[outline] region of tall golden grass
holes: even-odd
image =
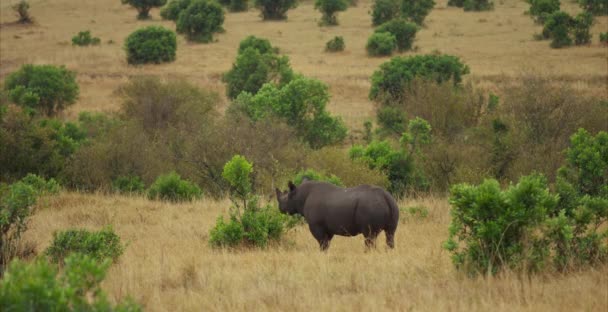
[[[118,262],[112,266],[103,287],[115,301],[129,295],[143,304],[147,311],[259,311],[263,310],[288,311],[606,311],[608,307],[608,266],[593,268],[564,275],[556,273],[527,276],[509,272],[493,277],[470,279],[453,269],[448,253],[440,247],[446,238],[449,221],[449,206],[446,199],[434,197],[400,201],[400,207],[423,206],[430,212],[425,219],[402,214],[396,237],[396,248],[388,251],[380,235],[377,250],[365,252],[362,236],[352,238],[338,237],[334,239],[328,253],[322,253],[305,225],[288,232],[285,243],[265,249],[226,251],[212,249],[208,243],[208,233],[218,216],[227,214],[230,202],[205,200],[184,204],[173,204],[151,201],[144,198],[97,194],[63,193],[57,196],[45,199],[34,215],[24,239],[33,242],[39,252],[49,245],[54,231],[72,227],[98,229],[110,223],[128,246]]]

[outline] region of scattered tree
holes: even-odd
[[[331,26],[338,25],[337,15],[336,17],[337,12],[345,11],[348,7],[348,4],[346,0],[315,0],[315,9],[318,9],[322,14],[322,18],[320,24],[322,25]]]
[[[369,56],[390,56],[396,50],[397,46],[397,41],[396,36],[388,32],[374,32],[369,38],[366,47]]]
[[[180,13],[188,7],[193,0],[171,0],[161,9],[160,14],[162,18],[168,20],[177,21]]]
[[[168,0],[121,0],[122,4],[127,4],[137,9],[138,13],[137,19],[149,19],[150,17],[149,12],[152,8],[164,6]]]
[[[255,0],[255,7],[261,11],[261,15],[264,20],[283,20],[287,18],[286,14],[289,9],[294,9],[297,5],[297,0]]]
[[[212,41],[214,32],[215,33],[224,31],[222,27],[224,20],[224,12],[221,6],[216,2],[212,0],[193,0],[187,8],[180,13],[176,23],[178,32],[186,35],[187,39],[191,41],[207,43]]]
[[[375,0],[373,4],[371,13],[372,17],[372,25],[377,26],[382,24],[390,20],[399,16],[400,12],[400,5],[399,0]]]
[[[342,36],[337,36],[327,42],[326,44],[325,51],[330,52],[339,52],[344,50],[345,46],[344,40]]]
[[[376,28],[375,32],[379,33],[383,32],[387,32],[395,36],[396,40],[397,49],[400,51],[405,51],[411,49],[418,29],[417,25],[409,22],[402,18],[398,18],[389,21],[383,24]]]
[[[175,60],[177,44],[176,36],[174,32],[163,27],[159,26],[149,26],[135,31],[128,36],[125,42],[125,47],[127,55],[127,60],[129,64],[139,64],[171,62]]]
[[[401,9],[401,13],[402,17],[410,20],[419,25],[423,24],[424,20],[433,8],[435,4],[435,0],[402,0]]]

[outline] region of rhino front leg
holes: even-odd
[[[329,234],[323,227],[310,225],[309,228],[312,234],[318,242],[320,246],[320,250],[322,251],[326,251],[329,247],[331,239],[333,238],[333,234]]]

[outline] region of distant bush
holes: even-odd
[[[316,181],[327,182],[333,184],[337,186],[344,186],[340,178],[332,174],[327,175],[321,172],[318,172],[313,169],[307,169],[299,172],[296,175],[293,179],[293,181],[296,186],[299,185],[306,180],[312,181]]]
[[[578,14],[574,20],[574,24],[572,32],[573,32],[574,40],[575,45],[582,45],[591,43],[591,36],[590,29],[593,23],[593,16],[589,13],[582,13]]]
[[[278,117],[285,121],[288,125],[294,128],[297,134],[313,148],[318,148],[340,142],[346,137],[347,130],[341,118],[331,116],[326,110],[326,106],[329,101],[329,94],[327,85],[317,80],[302,77],[298,77],[280,88],[272,84],[266,84],[254,95],[247,93],[242,93],[233,104],[234,109],[241,111],[255,121],[269,117]]]
[[[231,69],[224,75],[223,80],[227,85],[227,94],[230,99],[234,99],[242,92],[248,92],[254,94],[265,84],[271,82],[279,85],[283,85],[291,81],[294,75],[287,56],[280,56],[274,53],[263,53],[258,50],[258,47],[248,47],[238,54],[237,58]]]
[[[22,66],[19,70],[8,75],[5,81],[4,87],[11,101],[23,107],[32,108],[50,116],[61,111],[68,106],[74,104],[79,94],[79,87],[76,81],[76,76],[74,72],[68,70],[64,67],[59,67],[52,65],[37,65],[27,64]]]
[[[433,8],[435,4],[435,0],[402,0],[401,9],[401,13],[402,17],[408,19],[413,22],[419,25],[422,25],[426,16],[430,13]]]
[[[261,11],[261,15],[264,20],[282,20],[287,18],[286,14],[288,10],[296,7],[298,3],[297,0],[255,0],[254,3],[255,7]]]
[[[168,0],[121,0],[122,4],[127,4],[137,9],[138,13],[137,19],[150,19],[149,12],[152,8],[164,6]]]
[[[160,26],[149,26],[135,31],[128,36],[125,42],[125,47],[127,54],[127,60],[129,64],[139,64],[171,62],[175,60],[177,44],[176,36],[174,32]]]
[[[604,44],[608,44],[608,32],[604,32],[599,34],[599,41]]]
[[[461,8],[464,6],[464,1],[466,0],[448,0],[447,6],[453,6]]]
[[[86,30],[88,31],[82,31],[80,32],[72,38],[72,45],[82,46],[95,45],[99,45],[101,40],[97,37],[92,37],[90,31]]]
[[[247,11],[248,7],[248,0],[220,0],[219,3],[226,7],[230,12],[240,12]]]
[[[241,41],[239,45],[238,54],[242,54],[246,49],[251,47],[256,50],[261,54],[272,53],[277,53],[279,52],[278,48],[272,46],[269,40],[264,38],[258,37],[251,35]]]
[[[158,199],[161,200],[165,200],[173,202],[192,201],[196,199],[200,199],[202,196],[202,191],[198,186],[188,181],[184,180],[175,172],[172,172],[165,175],[160,175],[150,187],[147,194],[148,198],[152,200]]]
[[[102,282],[110,265],[110,261],[99,263],[91,257],[85,255],[75,254],[65,259],[65,264],[60,270],[57,266],[50,264],[43,259],[38,259],[33,262],[23,262],[16,260],[10,263],[3,279],[0,280],[0,302],[5,310],[12,311],[102,311],[135,312],[143,311],[140,305],[128,299],[113,305],[107,298],[101,287]]]
[[[386,134],[390,135],[391,134],[399,136],[406,130],[407,118],[406,114],[404,111],[392,106],[383,106],[378,109],[377,114],[377,120],[380,127],[380,134],[382,135]]]
[[[427,207],[420,205],[416,205],[418,206],[413,206],[405,208],[401,208],[400,211],[405,215],[409,215],[419,220],[424,219],[428,217],[429,211]]]
[[[367,42],[366,48],[368,55],[373,56],[390,56],[396,50],[397,46],[397,41],[396,37],[392,34],[387,32],[377,32],[372,34],[369,38]]]
[[[485,11],[492,10],[494,7],[494,3],[490,0],[464,0],[463,5],[464,11]]]
[[[109,227],[101,230],[92,232],[84,229],[72,229],[53,233],[53,240],[50,246],[46,249],[45,253],[52,262],[62,264],[67,257],[73,253],[79,253],[90,257],[100,262],[109,259],[115,262],[123,252],[124,248],[120,241],[120,237]]]
[[[529,14],[534,17],[535,21],[542,24],[544,23],[548,16],[555,12],[560,10],[560,0],[529,0],[528,2],[530,5]]]
[[[418,55],[410,57],[394,57],[388,62],[382,64],[379,70],[375,71],[372,76],[372,84],[369,95],[370,99],[378,101],[390,101],[402,98],[407,87],[415,78],[441,83],[450,81],[455,85],[459,84],[463,76],[469,73],[469,68],[461,62],[459,58],[451,55]]]
[[[180,13],[188,7],[193,0],[171,0],[161,9],[160,13],[161,17],[168,20],[177,21]]]
[[[213,41],[213,34],[219,32],[223,32],[224,13],[223,8],[216,2],[212,0],[193,0],[188,7],[180,12],[179,16],[176,23],[177,27],[176,29],[178,33],[185,34],[188,40],[191,41],[207,43]]]
[[[26,184],[32,187],[37,194],[38,195],[52,194],[56,194],[60,191],[61,187],[55,179],[51,178],[47,180],[37,175],[30,173],[20,180],[21,182]]]
[[[12,6],[12,9],[16,12],[18,19],[19,17],[18,22],[24,24],[32,23],[34,21],[33,20],[29,12],[30,5],[29,4],[26,0],[22,0],[16,4]]]
[[[608,1],[604,0],[578,0],[579,3],[581,7],[584,11],[589,13],[593,15],[599,16],[604,15],[608,15]]]
[[[573,44],[580,45],[590,43],[591,39],[590,28],[593,22],[593,17],[591,14],[583,12],[578,15],[574,18],[567,13],[562,11],[557,11],[547,17],[542,33],[543,38],[548,39],[552,39],[551,46],[553,48],[559,48],[569,46]]]
[[[322,14],[322,18],[320,24],[321,25],[333,26],[338,24],[337,15],[336,17],[337,12],[345,11],[348,7],[348,2],[345,0],[315,0],[315,9],[319,10]]]
[[[411,50],[418,28],[415,24],[407,22],[405,19],[399,18],[388,21],[376,28],[375,32],[378,33],[387,32],[395,36],[396,40],[397,47],[399,51]]]
[[[400,12],[400,4],[399,0],[375,0],[373,4],[371,13],[372,17],[372,25],[377,26],[389,21],[399,16]]]
[[[145,185],[141,178],[137,176],[121,176],[112,181],[112,189],[116,192],[127,194],[139,194],[144,193],[145,189]]]
[[[341,36],[337,36],[327,42],[326,44],[325,51],[330,52],[338,52],[343,51],[345,47],[344,38]]]

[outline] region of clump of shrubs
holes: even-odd
[[[252,192],[251,177],[253,170],[253,165],[240,155],[235,155],[230,161],[225,164],[222,175],[229,184],[231,189],[230,196],[233,204],[228,221],[224,221],[223,216],[218,217],[216,225],[210,232],[210,244],[215,247],[226,247],[233,248],[238,246],[253,247],[266,247],[271,242],[278,242],[288,229],[296,225],[297,219],[281,214],[276,208],[269,205],[265,207],[259,207],[259,197]]]
[[[64,264],[60,269],[58,265],[50,264],[42,258],[36,260],[32,262],[24,262],[17,260],[11,262],[6,271],[4,276],[0,281],[0,301],[4,309],[10,311],[106,311],[137,312],[142,311],[142,307],[130,299],[123,300],[115,305],[110,302],[100,286],[111,263],[110,261],[99,262],[89,255],[73,254],[66,258]]]
[[[33,22],[33,19],[29,13],[29,9],[30,7],[29,3],[25,0],[22,0],[12,6],[12,8],[15,12],[17,15],[18,19],[18,23],[25,24],[29,24]]]
[[[189,41],[208,43],[213,40],[213,33],[223,32],[224,12],[220,4],[212,0],[192,0],[188,7],[180,12],[176,22],[177,28],[176,27],[177,32],[185,35]]]
[[[145,192],[145,184],[139,176],[132,175],[127,176],[120,176],[112,181],[112,187],[113,191],[124,194],[141,194]]]
[[[71,229],[54,233],[51,245],[46,249],[45,253],[49,260],[55,263],[63,264],[66,258],[73,253],[79,253],[90,257],[100,262],[108,259],[115,262],[122,253],[123,253],[125,246],[121,244],[119,236],[114,232],[112,228],[108,227],[98,231],[90,231],[83,229]]]
[[[248,0],[221,0],[220,3],[221,4],[227,8],[230,12],[240,12],[247,11],[248,7]]]
[[[399,16],[400,12],[400,4],[399,0],[375,0],[372,6],[372,9],[370,13],[372,16],[372,25],[377,26],[389,21]]]
[[[303,182],[307,180],[312,181],[316,181],[327,182],[333,184],[337,186],[344,186],[340,178],[332,174],[328,175],[322,172],[319,172],[313,169],[307,169],[301,171],[297,173],[293,180],[294,184],[297,186]]]
[[[63,66],[26,64],[16,71],[8,75],[5,81],[4,87],[8,94],[9,99],[16,104],[20,106],[38,111],[48,116],[53,115],[61,111],[70,105],[74,104],[79,94],[79,87],[76,81],[76,76],[74,72],[68,70]]]
[[[530,8],[528,12],[530,15],[534,17],[535,22],[542,24],[544,24],[548,16],[555,12],[560,10],[560,0],[529,0]]]
[[[274,53],[279,53],[279,49],[277,47],[273,47],[269,40],[264,38],[261,38],[251,35],[241,41],[239,45],[238,54],[242,53],[248,48],[252,48],[256,50],[261,54]]]
[[[557,11],[547,17],[542,33],[543,38],[548,39],[552,39],[551,44],[551,48],[560,48],[572,45],[572,44],[581,45],[590,43],[591,39],[590,28],[593,22],[593,16],[588,13],[581,13],[575,17],[570,16],[568,13],[561,11]]]
[[[401,18],[397,18],[384,23],[375,29],[375,33],[389,33],[395,36],[397,49],[400,51],[406,51],[411,49],[418,29],[417,25],[409,22],[405,19]]]
[[[184,180],[175,172],[171,172],[167,174],[159,176],[156,180],[150,187],[147,192],[147,197],[152,200],[162,200],[176,202],[193,201],[202,197],[202,190],[194,183]]]
[[[100,42],[100,38],[96,37],[92,37],[91,33],[87,30],[88,31],[82,31],[80,32],[72,38],[72,45],[83,46],[95,45],[99,45],[101,41]]]
[[[599,39],[600,43],[607,44],[608,44],[608,32],[604,32],[599,34]]]
[[[319,10],[322,14],[320,25],[331,26],[339,25],[336,14],[339,12],[344,11],[348,8],[348,2],[345,0],[315,0],[315,9]]]
[[[327,42],[326,44],[325,51],[330,52],[340,52],[344,50],[345,49],[345,45],[344,38],[341,36],[337,36]]]
[[[127,55],[127,62],[130,64],[144,64],[153,63],[158,64],[166,62],[171,62],[175,60],[176,54],[177,42],[175,33],[172,31],[160,26],[149,26],[137,30],[129,35],[125,42],[125,48]]]
[[[578,2],[582,9],[586,12],[596,16],[607,15],[608,15],[608,2],[604,0],[578,0]]]
[[[464,0],[463,5],[464,12],[465,11],[488,11],[493,9],[494,5],[493,1],[489,0]]]
[[[435,0],[402,0],[401,7],[401,14],[402,18],[406,19],[416,24],[421,25],[423,24],[424,20],[433,8],[435,4]]]
[[[282,20],[287,19],[287,11],[296,7],[298,3],[297,0],[254,0],[254,6],[260,10],[260,14],[264,20]]]
[[[137,18],[141,20],[148,19],[150,18],[149,12],[152,8],[164,6],[168,0],[121,0],[122,4],[127,4],[135,8],[138,12]]]
[[[366,45],[366,49],[369,56],[390,56],[396,50],[397,46],[397,41],[396,37],[392,34],[388,32],[374,32],[369,38]]]

